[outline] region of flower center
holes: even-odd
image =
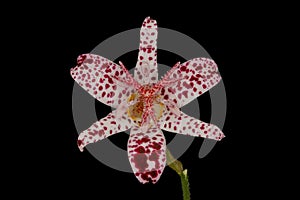
[[[150,114],[151,115],[158,121],[162,115],[163,112],[165,108],[165,106],[160,100],[160,95],[155,94],[153,88],[152,90],[151,85],[145,85],[137,92],[131,94],[127,100],[129,102],[136,100],[137,102],[133,105],[129,106],[128,110],[127,111],[130,118],[139,126],[146,122],[143,122],[143,118],[146,119],[149,117],[151,118]]]

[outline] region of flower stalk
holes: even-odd
[[[183,170],[183,166],[181,162],[175,159],[168,149],[166,151],[167,158],[167,162],[168,166],[172,169],[180,176],[182,189],[183,195],[183,200],[190,200],[190,193],[188,177],[187,173],[187,169]]]

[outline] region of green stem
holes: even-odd
[[[166,151],[167,158],[167,162],[168,166],[172,169],[180,176],[182,188],[183,196],[183,200],[190,200],[190,195],[189,184],[187,172],[187,169],[183,170],[183,168],[182,163],[174,158],[168,149]]]
[[[183,199],[186,200],[190,200],[190,196],[189,183],[188,179],[187,170],[184,170],[180,175],[182,188],[183,194]]]

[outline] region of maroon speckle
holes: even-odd
[[[106,78],[110,84],[113,84],[114,83],[111,77],[110,77],[106,74],[105,73],[104,78]],[[101,82],[101,81],[100,80],[100,82]]]
[[[182,98],[182,94],[180,92],[178,95],[179,100],[180,99]]]
[[[182,66],[180,69],[180,71],[186,71],[187,66],[186,68],[186,66]]]
[[[197,78],[196,77],[192,75],[190,79],[190,81],[197,81],[199,79]]]
[[[136,141],[136,143],[140,145],[140,144],[149,142],[151,140],[149,138],[145,137],[141,139]]]
[[[138,153],[145,153],[145,151],[144,147],[140,146],[138,147],[137,147],[134,151]]]
[[[108,84],[107,84],[105,85],[105,89],[107,89],[111,86]]]
[[[111,73],[113,71],[109,68],[106,68],[105,72],[107,73]]]
[[[91,85],[88,83],[86,83],[85,86],[91,88]]]
[[[165,89],[163,87],[161,90],[161,95],[164,95],[165,93]]]
[[[183,91],[182,93],[185,97],[186,99],[188,96],[188,92],[187,91]]]
[[[193,87],[189,84],[185,82],[183,82],[183,86],[188,89],[191,88]]]
[[[200,128],[202,131],[204,128],[204,124],[202,124]]]
[[[151,181],[150,177],[149,179],[148,177],[148,173],[146,172],[147,173],[143,173],[141,176],[142,179],[146,181]]]
[[[148,173],[151,175],[152,179],[153,178],[157,177],[158,174],[157,171],[152,171]]]
[[[101,91],[103,88],[104,87],[100,85],[98,89]]]
[[[115,93],[113,91],[111,92],[110,93],[110,97],[114,97]]]
[[[154,142],[150,145],[149,146],[157,150],[160,150],[161,149],[161,145],[155,142]]]
[[[139,154],[134,154],[132,160],[131,160],[135,165],[135,167],[140,171],[138,172],[142,172],[145,171],[148,166],[147,161],[147,157],[146,155],[142,153],[141,154],[137,153]]]
[[[112,79],[112,78],[109,77],[108,81],[111,85],[112,84],[114,83]]]
[[[83,142],[82,140],[78,140],[77,143],[78,146],[80,146],[84,143]]]
[[[99,132],[98,130],[98,135],[101,136],[102,136],[106,133],[102,130],[100,130]]]
[[[102,95],[103,98],[106,94],[106,92],[103,92]]]

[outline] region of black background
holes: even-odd
[[[94,6],[80,5],[76,8],[60,5],[46,11],[40,10],[26,21],[32,21],[41,16],[40,20],[33,23],[28,27],[30,36],[26,44],[35,46],[34,56],[26,59],[36,61],[36,65],[32,65],[33,74],[38,72],[38,76],[28,82],[32,85],[39,83],[43,85],[36,86],[43,88],[38,94],[34,101],[34,110],[38,111],[35,119],[38,125],[37,132],[30,140],[35,145],[29,145],[31,159],[28,163],[24,162],[24,170],[19,174],[26,175],[19,180],[26,185],[26,180],[31,180],[35,183],[26,193],[39,196],[35,191],[50,197],[78,197],[104,199],[182,199],[181,187],[179,177],[170,168],[166,167],[162,176],[157,184],[140,184],[133,174],[116,171],[102,164],[86,151],[82,153],[78,150],[76,142],[78,135],[75,128],[72,115],[72,89],[74,82],[69,74],[69,70],[76,65],[76,59],[78,55],[89,52],[102,41],[115,34],[130,29],[140,27],[145,17],[150,16],[158,21],[158,26],[175,30],[183,33],[194,39],[205,48],[218,65],[225,85],[227,98],[227,114],[223,131],[227,137],[217,143],[213,150],[202,160],[197,157],[203,138],[196,138],[189,149],[179,160],[183,162],[184,168],[188,169],[192,199],[223,197],[228,198],[257,197],[260,192],[265,191],[265,184],[270,181],[270,175],[268,169],[262,162],[268,161],[270,151],[267,146],[261,151],[260,133],[257,129],[261,116],[254,110],[258,102],[265,103],[263,98],[252,96],[256,84],[251,81],[255,75],[252,72],[261,67],[252,57],[260,57],[262,47],[258,46],[257,41],[266,37],[265,33],[258,31],[265,23],[264,19],[258,20],[253,18],[254,9],[257,16],[264,12],[259,9],[242,6],[239,9],[218,7],[210,5],[198,8],[190,5],[174,9],[170,8],[163,9],[137,10],[130,11],[126,10],[109,12],[112,8],[104,6]],[[111,140],[120,147],[125,148],[128,136],[122,133],[114,136]],[[106,116],[108,108],[100,103],[96,103],[98,116]],[[204,108],[210,106],[208,94],[198,98]],[[176,62],[174,55],[167,58],[159,58],[166,64],[171,65]],[[200,119],[207,121],[210,115],[210,109],[206,109]],[[171,133],[166,133],[167,140],[173,139]],[[123,55],[122,60],[127,58]]]

